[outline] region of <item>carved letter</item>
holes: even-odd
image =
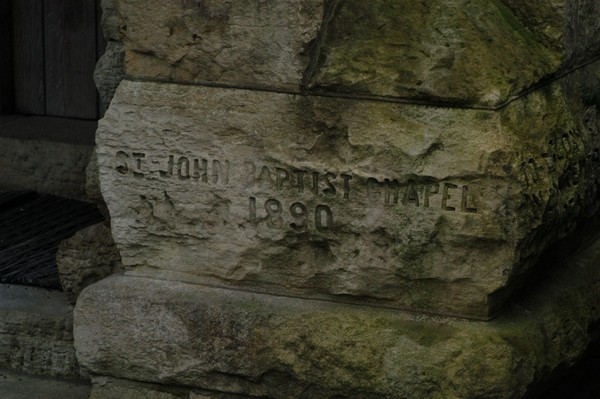
[[[171,177],[173,173],[174,163],[174,156],[170,154],[167,165],[167,169],[166,171],[160,170],[159,173],[161,177],[171,178],[169,177]]]
[[[367,179],[367,195],[368,199],[372,202],[378,202],[380,198],[379,181],[375,178],[372,177]]]
[[[213,160],[212,164],[213,172],[213,176],[212,180],[213,184],[216,184],[220,181],[222,185],[227,185],[229,181],[229,161],[225,161],[221,163],[219,160]]]
[[[455,207],[447,206],[447,200],[451,198],[450,194],[448,193],[449,189],[453,189],[457,188],[457,185],[450,183],[444,183],[443,189],[442,200],[441,208],[442,210],[451,211],[455,211]]]
[[[333,173],[329,172],[325,174],[325,183],[327,187],[323,190],[323,194],[330,197],[335,196],[336,192],[336,189],[331,180],[335,180],[337,176]]]
[[[245,161],[242,166],[243,174],[242,180],[243,188],[250,188],[254,186],[255,182],[255,175],[256,169],[255,165],[251,162],[249,161]]]
[[[179,179],[182,180],[186,180],[190,179],[190,163],[188,158],[181,156],[183,157],[179,157],[177,164],[177,174]]]
[[[402,201],[403,204],[412,203],[413,203],[417,206],[419,206],[419,197],[415,185],[413,181],[409,181],[407,187],[405,194]]]
[[[424,207],[429,207],[430,205],[429,199],[431,194],[438,194],[439,192],[439,183],[435,183],[433,184],[429,184],[425,185],[424,190]]]
[[[385,190],[384,197],[385,206],[389,206],[397,204],[399,200],[399,194],[400,186],[399,182],[395,179],[392,180],[386,179],[384,181]]]
[[[476,208],[469,207],[467,206],[468,198],[468,185],[467,187],[466,185],[462,187],[461,209],[462,212],[474,213],[478,212]]]
[[[317,172],[312,172],[312,184],[313,194],[316,196],[320,195],[319,194],[319,173]]]
[[[272,188],[273,182],[269,168],[267,166],[263,166],[259,175],[258,180],[259,183],[262,188],[268,188],[268,189]]]
[[[145,175],[141,172],[142,160],[145,156],[145,154],[143,153],[139,153],[135,152],[131,154],[135,159],[135,168],[133,171],[133,176],[137,178],[143,178],[144,176]]]
[[[323,230],[331,228],[333,224],[333,217],[331,209],[325,205],[317,205],[315,211],[315,225],[317,230]],[[323,220],[323,212],[325,215],[325,220]]]
[[[193,164],[193,177],[196,181],[200,180],[204,183],[208,183],[208,161],[205,159],[194,159]]]
[[[276,189],[279,191],[281,191],[283,187],[284,182],[288,181],[289,179],[289,175],[286,169],[276,167],[278,168],[275,169]]]
[[[350,175],[345,174],[341,174],[341,176],[343,179],[343,198],[348,199],[350,195],[350,187],[349,182],[352,178],[352,176]]]
[[[298,191],[300,194],[304,192],[304,177],[307,172],[308,171],[302,170],[293,170],[292,173],[295,176],[296,180],[296,184]]]
[[[256,197],[249,197],[249,218],[252,226],[255,227],[257,226],[256,202]]]
[[[119,163],[115,168],[115,169],[119,174],[126,175],[129,173],[129,168],[127,160],[128,160],[129,156],[126,152],[122,151],[118,151],[116,154],[116,159]]]

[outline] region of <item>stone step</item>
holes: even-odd
[[[72,308],[67,302],[63,292],[34,287],[3,284],[0,287],[0,368],[34,374],[68,378],[79,378],[79,370],[73,345],[73,323]]]
[[[86,288],[79,296],[75,311],[75,343],[82,368],[94,376],[94,398],[128,397],[112,393],[133,391],[131,384],[153,382],[159,388],[164,385],[190,390],[209,390],[221,394],[280,399],[367,398],[374,399],[409,398],[413,399],[490,398],[505,399],[524,398],[526,394],[543,389],[549,380],[562,378],[557,373],[574,365],[598,338],[600,331],[600,239],[547,272],[529,292],[511,302],[503,314],[488,322],[410,313],[391,309],[261,294],[166,280],[148,276],[114,275]],[[99,376],[121,379],[102,383]],[[544,395],[526,397],[530,399],[548,398]],[[589,399],[594,397],[574,395],[569,397]]]
[[[1,151],[0,168],[3,172],[0,176],[0,188],[5,191],[29,190],[69,198],[81,200],[87,199],[85,190],[86,182],[86,167],[93,151],[94,133],[97,121],[87,121],[64,118],[29,116],[0,117],[0,145]]]
[[[0,397],[4,399],[85,399],[89,397],[91,388],[89,384],[78,381],[67,380],[24,374],[0,369]]]

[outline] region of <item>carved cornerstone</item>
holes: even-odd
[[[563,99],[573,82],[586,81],[584,70],[496,110],[461,109],[235,89],[147,82],[123,81],[98,132],[98,154],[102,192],[110,210],[113,232],[124,262],[131,272],[269,293],[374,304],[486,318],[502,303],[495,295],[531,267],[548,244],[570,233],[579,219],[594,214],[599,157],[594,119],[580,103],[577,110]]]

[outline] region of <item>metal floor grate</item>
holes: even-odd
[[[93,224],[101,222],[104,218],[94,204],[59,197],[50,195],[31,192],[0,192],[0,283],[6,283],[32,285],[56,289],[61,289],[55,258],[59,244],[62,240],[72,236],[75,232]]]

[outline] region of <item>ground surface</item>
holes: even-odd
[[[91,386],[84,383],[60,380],[52,378],[21,374],[4,370],[0,370],[0,398],[7,399],[88,399],[91,390]]]

